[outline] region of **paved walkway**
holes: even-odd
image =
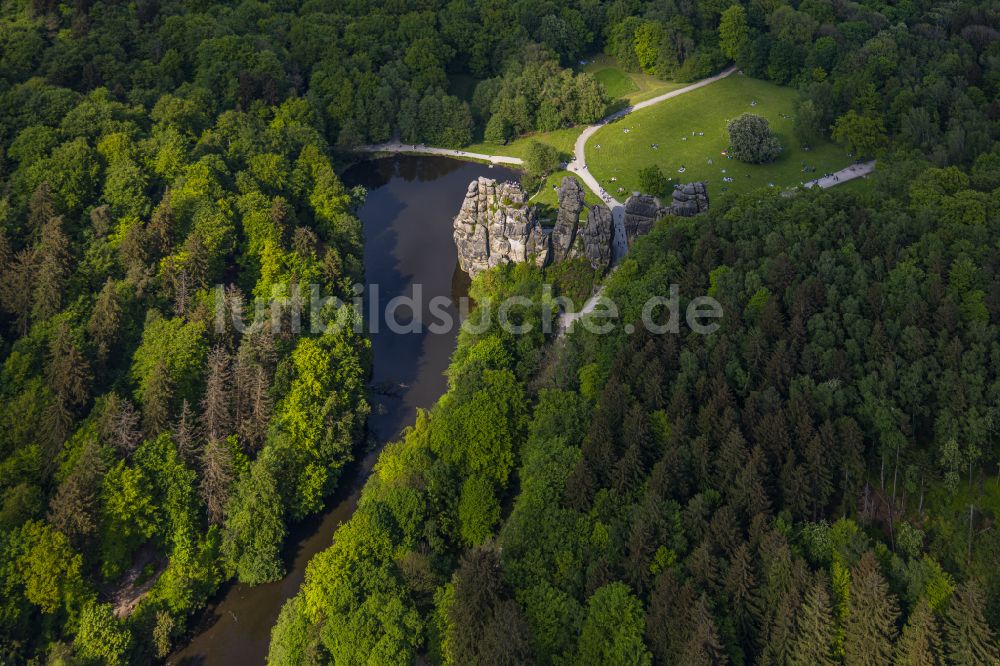
[[[492,155],[458,150],[427,146],[423,144],[404,144],[398,141],[391,141],[378,144],[363,145],[356,149],[360,152],[385,153],[408,153],[436,155],[478,160],[498,164],[522,165],[524,161],[520,158],[501,155]]]
[[[861,177],[865,177],[874,171],[876,163],[873,159],[872,161],[862,163],[859,162],[833,173],[805,183],[803,187],[810,188],[816,186],[825,189]]]
[[[557,328],[557,336],[561,337],[567,332],[574,322],[580,319],[585,315],[593,312],[599,300],[603,295],[606,286],[601,285],[597,292],[590,297],[579,311],[571,312],[564,312],[559,314]]]

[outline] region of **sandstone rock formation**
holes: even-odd
[[[584,192],[578,181],[570,176],[565,176],[562,181],[557,192],[559,205],[556,221],[551,233],[552,257],[554,262],[560,262],[573,257],[573,249],[578,227],[579,217],[584,205]]]
[[[608,269],[612,258],[612,238],[614,225],[611,211],[605,206],[595,205],[590,207],[585,224],[578,231],[577,238],[582,248],[582,256],[586,257],[594,269],[604,271]]]
[[[481,177],[470,184],[460,211],[453,224],[460,267],[471,276],[502,263],[533,261],[542,266],[549,258],[549,241],[538,222],[535,208],[527,205],[527,194],[518,184],[509,182],[498,183],[494,180]]]
[[[541,267],[551,260],[557,262],[583,257],[587,259],[595,270],[605,271],[610,267],[615,226],[611,210],[601,205],[590,206],[584,221],[579,220],[584,208],[584,190],[575,178],[566,176],[558,189],[559,206],[554,227],[548,232],[538,222],[536,208],[527,204],[528,196],[518,183],[500,182],[482,177],[470,184],[460,211],[454,221],[454,237],[462,270],[473,276],[484,270],[505,263],[532,261]],[[674,188],[670,205],[665,208],[655,196],[636,194],[629,197],[624,206],[624,229],[628,246],[638,236],[649,232],[657,219],[665,215],[691,216],[708,210],[708,195],[705,183],[689,183]]]
[[[658,198],[643,194],[633,194],[625,201],[624,224],[627,242],[630,248],[636,236],[648,233],[652,228],[654,222],[666,212]]]
[[[709,207],[707,187],[704,182],[696,182],[682,185],[674,189],[672,196],[672,203],[668,213],[673,215],[689,217],[707,211]]]
[[[670,206],[664,208],[657,197],[641,194],[635,194],[626,199],[624,223],[627,240],[630,247],[635,237],[650,232],[654,222],[660,217],[667,215],[689,217],[707,211],[709,207],[707,187],[703,181],[675,186]]]

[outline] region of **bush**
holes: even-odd
[[[770,162],[777,158],[782,149],[781,145],[770,129],[768,121],[764,118],[751,113],[744,113],[729,122],[727,127],[730,137],[729,154],[734,158],[744,162],[757,164]]]
[[[638,173],[639,182],[641,191],[661,198],[667,192],[668,182],[662,171],[658,165],[653,165],[640,169]]]

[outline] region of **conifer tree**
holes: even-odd
[[[941,654],[941,639],[936,618],[926,599],[921,598],[911,612],[896,646],[894,665],[899,666],[944,666]]]
[[[223,552],[235,571],[239,581],[250,584],[257,584],[276,580],[284,574],[284,567],[281,557],[281,549],[285,536],[284,511],[272,468],[273,462],[266,452],[264,456],[255,461],[248,473],[243,475],[225,512],[225,529],[223,535]]]
[[[103,421],[102,432],[104,438],[124,456],[128,456],[132,453],[142,440],[142,432],[139,426],[140,416],[130,400],[121,398],[116,393],[110,393],[107,399]]]
[[[896,622],[899,615],[898,605],[879,569],[874,553],[868,550],[861,558],[859,562],[851,571],[848,611],[845,625],[844,648],[844,662],[846,666],[872,666],[891,663],[893,652],[893,643],[897,634]]]
[[[248,397],[249,414],[243,419],[238,430],[241,440],[250,451],[254,451],[261,447],[264,443],[273,405],[270,392],[270,385],[266,371],[263,367],[257,366],[253,374]]]
[[[86,358],[73,341],[68,324],[62,323],[56,329],[49,346],[48,378],[50,386],[57,399],[67,411],[72,412],[86,404],[89,399],[89,390],[91,379],[90,368]]]
[[[60,311],[62,307],[66,283],[70,269],[70,245],[69,240],[63,231],[61,218],[53,217],[42,226],[41,237],[37,250],[37,265],[35,275],[34,300],[31,315],[37,320],[46,319]]]
[[[36,252],[32,249],[24,249],[14,255],[0,273],[0,305],[7,312],[14,316],[17,334],[22,336],[27,333],[30,323],[34,297],[35,273],[37,262]]]
[[[833,666],[836,662],[833,656],[835,636],[835,626],[830,605],[829,582],[822,571],[816,575],[813,585],[807,591],[797,614],[795,635],[792,644],[790,666]]]
[[[222,440],[209,440],[203,450],[202,459],[202,475],[200,487],[201,495],[205,503],[209,522],[218,525],[223,523],[225,512],[225,508],[229,498],[234,477],[232,454],[226,442]]]
[[[87,332],[95,346],[98,361],[103,364],[106,360],[110,349],[116,340],[120,330],[122,313],[117,289],[114,281],[110,276],[98,295],[92,312],[87,324]]]
[[[47,181],[42,181],[36,188],[32,194],[28,204],[28,227],[33,235],[38,233],[46,223],[56,215],[56,211],[52,195],[51,187]]]
[[[222,439],[231,433],[230,357],[223,347],[216,346],[208,355],[208,369],[205,392],[202,402],[202,425],[205,436],[209,439]]]
[[[195,417],[190,407],[188,400],[184,398],[174,429],[174,439],[179,454],[186,464],[193,465],[197,462],[195,423]]]
[[[13,252],[10,240],[6,232],[3,228],[0,228],[0,273],[6,270],[13,256]]]
[[[106,470],[98,445],[89,441],[84,447],[72,471],[59,486],[49,505],[49,520],[57,529],[68,537],[75,547],[79,548],[96,531],[101,481]]]
[[[650,598],[646,614],[645,639],[658,663],[677,664],[678,659],[693,630],[692,623],[693,609],[697,601],[690,585],[680,583],[673,569],[666,569],[657,577]]]
[[[759,663],[783,666],[790,663],[794,647],[793,642],[795,635],[796,616],[801,599],[798,590],[793,589],[780,599],[774,613],[774,617],[768,626]]]
[[[171,191],[167,188],[160,203],[154,210],[146,230],[146,237],[150,253],[155,260],[169,253],[171,246],[171,235],[175,226],[175,222],[171,202]]]
[[[984,616],[984,595],[978,583],[972,579],[957,587],[950,601],[945,619],[944,631],[945,637],[945,652],[948,663],[954,666],[969,666],[999,663],[1000,655],[996,640]]]
[[[702,594],[694,606],[692,616],[692,630],[690,636],[681,653],[679,663],[688,666],[723,666],[730,663],[719,638],[714,619],[709,611],[706,595]]]
[[[757,585],[753,570],[749,546],[748,542],[742,542],[734,551],[724,583],[724,588],[733,617],[734,628],[744,647],[754,651],[759,647],[757,643],[758,631],[761,621],[761,612],[756,602],[755,589]]]
[[[170,374],[165,362],[162,358],[154,367],[149,381],[143,393],[143,426],[146,433],[152,437],[164,431],[169,425],[171,413],[170,407],[173,397],[173,388]]]
[[[143,295],[153,273],[150,263],[149,249],[146,242],[145,231],[141,223],[137,222],[130,225],[126,231],[118,247],[119,262],[125,271],[125,279],[134,286],[137,296]]]

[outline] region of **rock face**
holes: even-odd
[[[657,198],[650,195],[640,194],[633,194],[625,201],[624,224],[627,242],[630,248],[636,236],[648,233],[652,228],[654,222],[666,212]]]
[[[559,205],[556,221],[551,233],[552,255],[553,261],[560,262],[573,257],[574,242],[577,232],[579,217],[584,205],[584,192],[578,181],[569,176],[563,178],[557,193]]]
[[[672,202],[669,213],[674,215],[688,217],[707,211],[709,207],[707,187],[704,182],[695,182],[681,185],[673,191]]]
[[[606,207],[598,205],[590,206],[585,224],[578,232],[577,238],[581,241],[583,256],[590,261],[591,266],[596,270],[604,271],[608,269],[612,256],[613,217],[610,210]]]
[[[709,207],[707,187],[704,181],[677,185],[673,191],[670,206],[664,208],[656,197],[642,194],[635,194],[626,199],[624,223],[627,240],[630,247],[636,237],[649,232],[657,218],[667,215],[689,217],[707,211]]]
[[[607,271],[613,255],[612,248],[615,225],[612,213],[606,206],[596,205],[588,209],[585,221],[581,222],[580,216],[584,209],[584,190],[575,178],[566,176],[558,188],[559,207],[554,227],[548,232],[539,224],[535,207],[528,205],[528,196],[519,184],[508,182],[498,183],[494,180],[482,177],[470,183],[465,199],[452,226],[461,269],[472,276],[499,264],[530,261],[542,267],[551,260],[557,262],[583,257],[587,259],[595,270]],[[681,184],[674,189],[670,205],[665,208],[656,197],[640,194],[629,196],[624,207],[624,228],[627,242],[630,247],[636,237],[649,232],[657,219],[665,215],[692,216],[707,210],[709,203],[705,183]]]
[[[527,194],[518,184],[509,182],[498,183],[494,180],[481,177],[470,184],[460,211],[453,224],[454,234],[461,269],[472,277],[484,270],[504,263],[532,261],[542,266],[548,261],[550,252],[548,235],[544,234],[537,220],[535,208],[527,205]]]

